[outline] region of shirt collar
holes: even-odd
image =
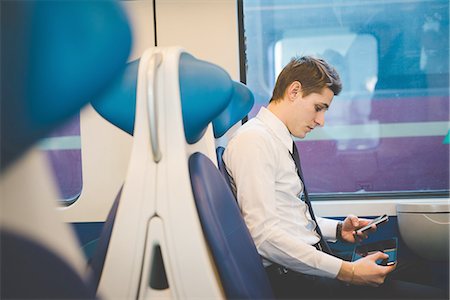
[[[262,122],[271,130],[275,137],[277,137],[282,143],[288,149],[291,154],[293,150],[293,140],[289,131],[285,124],[275,115],[271,111],[262,106],[256,117],[258,119]]]

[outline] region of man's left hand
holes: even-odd
[[[373,225],[371,229],[368,230],[363,233],[361,232],[357,233],[357,229],[361,228],[369,224],[371,220],[359,218],[353,215],[349,215],[343,222],[341,234],[342,241],[343,240],[351,243],[360,242],[368,237],[368,234],[376,231],[376,225]]]

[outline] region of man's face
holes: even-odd
[[[292,112],[287,125],[291,134],[298,138],[303,138],[317,126],[324,126],[325,120],[325,113],[331,104],[334,94],[328,87],[324,87],[320,93],[312,93],[304,97],[303,97],[301,92],[296,95],[292,104]]]

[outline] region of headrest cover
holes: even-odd
[[[1,166],[2,170],[39,138],[44,136],[48,131],[77,111],[87,102],[99,94],[123,68],[130,50],[131,40],[131,33],[126,17],[119,4],[114,1],[5,1],[2,5],[1,28],[2,32],[1,47],[1,76],[3,81],[9,83],[2,86],[1,97]]]
[[[217,117],[213,121],[214,137],[218,138],[225,134],[231,127],[241,120],[246,116],[253,106],[254,102],[254,97],[252,93],[246,86],[241,83],[237,82],[233,82],[233,91],[232,98],[230,102],[224,111]]]
[[[182,53],[180,57],[179,68],[179,75],[181,102],[183,118],[183,122],[186,140],[190,144],[197,142],[203,135],[208,125],[228,104],[231,99],[233,89],[232,85],[232,81],[226,71],[216,65],[203,61],[197,59],[186,53]]]
[[[136,104],[136,94],[138,70],[140,60],[136,60],[127,64],[126,69],[119,78],[117,78],[110,88],[97,99],[93,100],[91,104],[100,115],[108,121],[133,136]]]

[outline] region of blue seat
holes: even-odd
[[[246,116],[253,106],[254,102],[254,98],[253,94],[244,84],[237,82],[233,82],[233,90],[230,101],[224,110],[217,117],[212,120],[214,133],[214,138],[219,138],[226,134],[229,129]]]
[[[149,117],[141,113],[147,111],[147,101],[141,101],[139,87],[135,105],[138,109],[136,114],[118,104],[130,105],[130,91],[136,88],[126,79],[133,77],[133,72],[119,80],[117,90],[126,92],[126,97],[113,102],[114,94],[93,103],[94,107],[107,119],[135,136],[133,150],[143,157],[132,157],[121,206],[118,212],[118,222],[134,226],[136,232],[143,225],[147,243],[158,246],[159,251],[148,247],[144,250],[125,251],[114,245],[126,243],[133,249],[143,248],[142,239],[134,235],[130,237],[129,230],[113,229],[111,256],[120,257],[131,263],[144,257],[144,277],[139,284],[141,296],[162,295],[169,290],[183,297],[218,297],[221,292],[216,289],[217,281],[212,270],[217,269],[220,283],[227,298],[274,298],[260,258],[241,216],[232,192],[212,161],[217,157],[209,155],[207,144],[214,144],[214,138],[224,134],[234,124],[244,117],[253,104],[253,96],[243,84],[233,82],[223,70],[214,65],[196,59],[179,48],[155,48],[145,53],[141,61],[140,72],[146,74],[145,63],[155,56],[160,55],[162,63],[158,70],[154,71],[164,85],[154,87],[165,96],[163,100],[156,96],[158,110],[162,112],[157,123],[164,141],[160,161],[151,156],[153,141],[148,142]],[[133,277],[133,270],[126,270],[122,267],[120,272],[114,272],[120,265],[107,260],[106,265],[108,271],[100,289],[124,297],[135,295],[134,291],[113,286],[120,278]],[[151,199],[140,194],[145,190],[137,185],[126,185],[131,178],[142,179],[147,174],[160,178],[155,193],[159,198]],[[157,277],[153,271],[169,264],[169,269],[161,268],[169,276]],[[135,218],[137,212],[141,202],[149,210]],[[205,251],[204,238],[206,238],[206,246],[212,254],[212,261]],[[148,188],[154,184],[147,179],[141,182]],[[180,276],[191,284],[187,285],[176,280]],[[198,218],[202,226],[199,233],[196,224]],[[211,136],[207,136],[212,121],[213,129]],[[178,76],[171,70],[177,66],[178,61]],[[164,279],[162,287],[154,282]],[[185,171],[186,159],[190,167]],[[183,253],[175,251],[183,246]],[[185,236],[188,232],[190,237],[188,243]],[[165,232],[159,231],[162,223]],[[137,252],[140,258],[132,259]],[[148,165],[141,169],[143,161]],[[141,176],[133,172],[143,172]],[[180,93],[174,93],[178,88]]]
[[[133,63],[129,64],[124,76],[116,82],[114,89],[125,96],[117,98],[114,92],[106,93],[104,97],[93,101],[95,109],[109,121],[133,135],[133,146],[127,175],[108,244],[107,255],[103,265],[99,288],[99,293],[106,296],[123,298],[148,297],[162,297],[171,293],[183,298],[204,297],[216,298],[222,294],[201,230],[190,187],[187,158],[192,151],[207,151],[209,142],[214,145],[212,127],[208,125],[228,104],[232,91],[232,81],[224,70],[212,64],[196,59],[179,48],[148,48],[139,60],[138,75],[133,69]],[[205,113],[195,115],[195,109],[209,107]],[[128,78],[137,78],[137,84]],[[127,106],[136,107],[135,112]],[[147,93],[153,90],[152,97]]]
[[[9,83],[1,89],[1,132],[0,183],[2,187],[2,217],[0,221],[1,268],[0,277],[0,299],[20,298],[53,299],[87,299],[96,298],[95,283],[89,278],[82,255],[70,226],[61,222],[54,211],[57,199],[51,188],[51,181],[39,157],[29,148],[39,139],[81,109],[90,99],[104,91],[116,76],[123,71],[131,46],[131,33],[126,16],[117,1],[7,1],[2,4],[2,14],[1,77]]]
[[[231,299],[272,299],[274,296],[260,257],[241,215],[233,194],[222,176],[213,163],[204,155],[200,153],[195,153],[189,159],[189,167],[191,182],[197,207],[203,230],[217,267],[226,296]]]
[[[196,152],[189,157],[189,173],[196,206],[204,234],[216,265],[226,297],[232,299],[270,299],[274,296],[260,257],[257,251],[252,238],[241,215],[235,198],[231,190],[228,175],[222,161],[223,147],[218,147],[217,152],[220,172],[211,160],[202,153]],[[233,82],[233,94],[227,107],[212,121],[215,138],[221,137],[235,124],[243,118],[253,106],[254,100],[252,93],[243,84]]]

